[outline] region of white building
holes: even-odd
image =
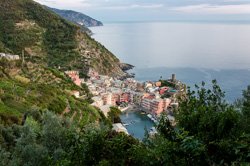
[[[92,97],[92,99],[94,102],[92,104],[93,106],[100,107],[104,105],[104,103],[102,99],[102,97],[96,96],[94,97]]]
[[[104,93],[102,94],[101,95],[102,99],[104,103],[104,105],[112,105],[112,93]]]
[[[107,118],[108,114],[108,113],[110,110],[111,105],[104,105],[98,108],[100,108],[100,109]]]
[[[5,58],[9,60],[19,60],[20,59],[19,55],[14,55],[2,53],[0,53],[0,58]]]
[[[81,97],[80,96],[80,92],[78,91],[72,91],[73,95],[77,98]]]
[[[117,132],[123,132],[128,135],[128,132],[126,128],[120,123],[117,123],[113,124],[113,126],[112,130],[113,130]]]

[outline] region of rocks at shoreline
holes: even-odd
[[[126,73],[125,75],[120,77],[119,79],[122,80],[124,80],[128,78],[134,78],[135,76],[135,74],[133,73],[128,73],[127,71],[132,69],[136,66],[134,66],[130,64],[124,63],[120,63],[120,67],[123,72]]]
[[[130,70],[134,68],[136,66],[134,66],[130,64],[124,63],[120,63],[120,67],[124,72]]]

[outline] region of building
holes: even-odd
[[[20,58],[20,56],[18,55],[13,55],[4,53],[0,53],[0,58],[6,58],[8,60],[19,60]]]
[[[131,101],[130,93],[122,93],[120,96],[120,102],[127,102]]]
[[[158,115],[163,112],[165,107],[163,99],[155,99],[151,101],[150,104],[150,111],[154,114]]]
[[[108,113],[110,110],[111,105],[104,105],[98,108],[100,108],[100,109],[106,117],[108,117]]]
[[[104,106],[105,105],[112,105],[112,93],[105,93],[101,94]]]
[[[155,98],[153,99],[148,97],[143,99],[142,100],[142,105],[141,103],[142,108],[146,110],[151,112],[153,114],[158,115],[162,113],[169,105],[170,107],[171,101],[172,100],[168,98],[166,99],[160,99],[162,98],[156,99]]]
[[[157,87],[160,87],[161,86],[161,82],[159,81],[155,83],[156,88]]]
[[[142,99],[142,103],[141,104],[142,108],[147,109],[145,110],[150,110],[151,108],[151,103],[152,99],[147,98],[143,98],[145,99]]]
[[[167,87],[163,87],[159,89],[159,94],[162,95],[168,90],[170,89]]]
[[[65,75],[66,73],[76,85],[81,86],[81,79],[79,77],[79,72],[77,71],[65,71]]]
[[[119,101],[120,103],[120,94],[118,93],[114,93],[112,94],[111,105],[115,106],[115,104],[116,106]]]
[[[113,124],[113,126],[112,130],[113,130],[117,132],[122,132],[128,135],[128,132],[126,128],[120,123],[117,123]]]
[[[80,96],[80,92],[78,91],[72,91],[72,95],[73,95],[77,98],[81,97]]]
[[[92,69],[89,69],[88,76],[92,78],[92,77],[95,78],[99,77],[99,73]]]
[[[172,74],[171,82],[172,80],[172,82],[176,82],[176,75],[174,74]]]
[[[145,88],[150,88],[151,87],[152,89],[153,85],[151,82],[145,82],[144,88],[147,89]]]
[[[94,97],[92,97],[92,99],[94,102],[92,104],[93,106],[100,107],[104,105],[104,103],[102,99],[102,97],[96,96]]]

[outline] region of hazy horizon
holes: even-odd
[[[70,0],[72,1],[64,0],[34,0],[42,4],[55,8],[62,9],[73,10],[81,12],[101,21],[105,22],[122,21],[173,21],[177,20],[188,21],[197,21],[201,20],[214,21],[250,21],[250,0],[185,0],[187,1],[177,0],[174,1],[170,0],[144,0],[143,2],[138,0]]]

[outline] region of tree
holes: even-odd
[[[249,133],[250,133],[250,85],[249,85],[246,90],[243,91],[242,107],[243,121],[242,121],[245,127],[245,131]]]
[[[186,99],[180,103],[180,106],[178,110],[177,115],[178,128],[182,128],[189,133],[188,136],[193,136],[203,143],[207,150],[207,162],[211,164],[231,164],[241,156],[238,155],[232,150],[237,142],[237,138],[239,138],[244,132],[241,123],[241,116],[239,112],[232,106],[226,103],[224,99],[224,93],[217,84],[216,80],[212,80],[212,89],[206,89],[204,81],[200,87],[196,85],[196,91],[191,91],[189,87],[187,94]]]
[[[121,123],[121,120],[119,116],[120,116],[121,112],[121,110],[120,110],[116,107],[110,107],[110,111],[108,113],[108,118],[110,119],[112,123]]]

